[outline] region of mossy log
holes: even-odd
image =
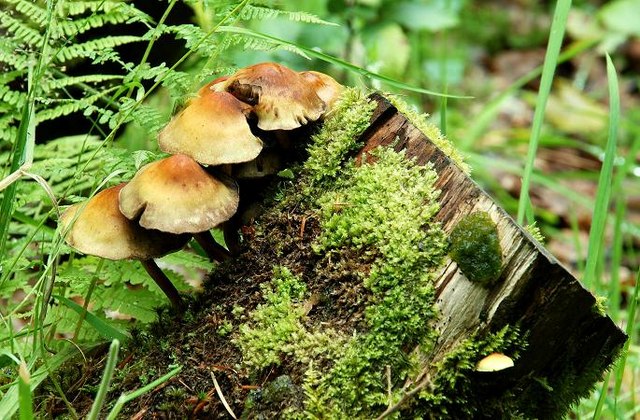
[[[136,335],[126,362],[112,388],[114,396],[141,387],[140,377],[167,371],[167,366],[177,362],[184,367],[179,375],[125,408],[128,416],[227,418],[232,411],[241,418],[353,418],[562,418],[572,403],[587,395],[617,355],[627,337],[601,310],[596,299],[527,232],[517,225],[436,143],[447,149],[447,143],[422,120],[401,113],[383,97],[374,94],[372,103],[359,91],[349,90],[336,111],[304,147],[305,163],[292,169],[298,177],[261,190],[267,196],[263,214],[242,227],[244,240],[240,254],[214,270],[203,294],[191,302],[181,318],[165,316],[148,331]],[[449,258],[447,239],[455,229],[490,218],[477,248],[500,250],[499,271],[493,270],[479,282]],[[491,352],[503,352],[514,359],[514,366],[497,372],[476,372],[476,363]],[[93,394],[85,395],[85,405],[91,406]],[[73,383],[69,373],[60,376]]]
[[[512,219],[501,207],[385,98],[375,95],[378,105],[368,129],[363,135],[364,146],[360,155],[380,146],[392,146],[396,151],[405,150],[405,156],[420,165],[430,162],[438,174],[436,186],[442,192],[439,198],[440,210],[435,217],[449,233],[463,217],[478,211],[487,212],[496,225],[502,251],[503,267],[501,277],[494,287],[486,288],[470,281],[452,260],[446,263],[436,282],[437,300],[440,316],[437,327],[440,333],[436,346],[428,357],[431,361],[440,360],[460,342],[479,332],[499,330],[507,325],[520,325],[527,341],[527,347],[513,368],[505,371],[493,385],[518,390],[523,412],[541,418],[551,417],[578,395],[584,394],[613,362],[626,339],[626,335],[599,308],[595,297],[535,239]],[[541,397],[542,386],[552,390],[553,398]],[[428,375],[428,365],[423,374]]]

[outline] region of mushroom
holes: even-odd
[[[288,68],[278,64],[269,62],[258,64],[241,69],[225,80],[212,85],[212,89],[227,91],[240,100],[253,106],[253,112],[258,118],[257,127],[265,131],[278,130],[291,130],[299,127],[310,121],[316,121],[324,114],[325,104],[322,100],[310,86],[306,78]]]
[[[268,176],[277,174],[282,167],[281,157],[279,153],[272,149],[264,149],[258,157],[248,162],[235,165],[232,169],[232,175],[238,179],[249,179],[262,178]]]
[[[503,370],[514,366],[513,360],[509,357],[501,353],[492,353],[479,361],[476,366],[476,371],[481,372],[494,372]]]
[[[184,233],[193,233],[195,238],[211,258],[219,261],[229,257],[228,251],[214,241],[209,231],[232,217],[237,209],[239,201],[238,187],[235,182],[220,174],[218,178],[210,174],[194,160],[186,155],[179,154],[144,165],[120,192],[120,210],[126,218],[137,221],[143,227],[177,234]]]
[[[190,235],[186,234],[178,235],[146,229],[131,221],[122,215],[119,209],[118,195],[127,184],[123,183],[104,190],[98,193],[86,202],[73,205],[64,212],[60,219],[65,235],[65,240],[70,246],[83,253],[113,260],[130,259],[138,259],[152,278],[170,300],[174,307],[180,307],[182,302],[179,293],[175,287],[157,265],[153,259],[180,249],[188,242]]]
[[[343,86],[330,76],[320,72],[312,71],[304,71],[299,73],[311,85],[315,92],[325,104],[326,108],[322,118],[326,117],[333,109],[335,103],[339,98],[345,87]]]
[[[201,89],[198,96],[190,101],[186,108],[177,115],[163,128],[158,137],[158,143],[161,150],[173,154],[186,154],[202,164],[211,165],[217,165],[250,161],[258,156],[263,147],[262,141],[253,135],[246,118],[252,107],[240,101],[229,93],[210,90],[214,83],[219,83],[222,78],[213,81]]]

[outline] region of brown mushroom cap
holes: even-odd
[[[78,203],[68,208],[62,215],[60,219],[64,232],[68,230],[65,237],[66,242],[72,247],[85,254],[93,255],[113,260],[128,259],[139,259],[143,260],[159,257],[182,248],[188,241],[191,235],[174,235],[162,232],[145,229],[123,216],[119,209],[118,196],[121,190],[126,184],[124,183],[99,192],[85,203]]]
[[[297,128],[311,121],[316,121],[324,114],[325,104],[311,87],[304,77],[284,66],[274,63],[260,63],[240,70],[223,82],[212,87],[218,90],[223,89],[244,102],[254,105],[253,111],[258,117],[258,127],[266,131],[275,130],[289,130]]]
[[[345,87],[330,76],[320,72],[312,71],[304,71],[299,73],[304,78],[305,78],[315,91],[320,98],[326,105],[325,115],[329,113],[332,110],[335,103],[339,98]]]
[[[227,92],[217,92],[209,89],[215,83],[219,83],[220,78],[199,90],[199,96],[191,100],[186,108],[173,118],[159,134],[158,141],[160,149],[170,154],[186,154],[201,163],[211,165],[246,162],[255,158],[260,152],[263,146],[262,141],[252,134],[246,116],[251,110],[250,106],[243,103]]]
[[[220,180],[205,171],[195,160],[185,155],[175,155],[146,165],[139,170],[133,178],[120,192],[120,210],[129,219],[139,219],[140,225],[146,228],[174,233],[197,232],[208,230],[229,219],[236,212],[239,200],[237,185],[231,180]]]

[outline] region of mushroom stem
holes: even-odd
[[[147,272],[170,300],[174,308],[180,308],[184,305],[178,291],[165,274],[158,266],[156,262],[152,259],[141,259],[140,261]]]
[[[214,261],[221,262],[225,261],[231,258],[231,253],[226,249],[222,246],[216,242],[209,230],[201,232],[194,234],[194,238],[198,243],[204,250],[208,256],[210,260]]]
[[[232,256],[236,256],[240,253],[241,247],[240,240],[238,232],[239,228],[239,222],[236,215],[232,218],[223,224],[223,230],[225,242]]]

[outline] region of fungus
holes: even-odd
[[[83,253],[113,260],[132,259],[138,259],[151,277],[166,295],[175,307],[181,307],[181,299],[179,293],[175,287],[157,265],[153,259],[181,249],[188,242],[190,234],[177,235],[144,228],[126,218],[119,210],[118,195],[126,184],[124,183],[99,192],[85,203],[79,203],[71,206],[61,215],[60,222],[65,233],[65,241],[73,248]]]
[[[186,108],[173,118],[159,134],[158,143],[161,150],[173,154],[186,154],[201,163],[208,165],[217,165],[250,161],[258,156],[263,147],[262,141],[253,135],[247,121],[247,116],[251,110],[250,106],[240,101],[229,93],[213,91],[211,87],[216,83],[220,83],[221,78],[215,80],[201,89],[198,96],[190,101]]]
[[[492,353],[479,361],[476,366],[476,371],[481,372],[494,372],[503,370],[514,366],[513,360],[509,357],[501,353]]]
[[[310,85],[307,79],[289,68],[275,63],[261,63],[242,69],[222,82],[214,85],[214,89],[227,91],[240,100],[253,106],[253,111],[258,119],[257,127],[265,131],[280,130],[291,130],[299,127],[310,121],[317,121],[324,113],[326,105]]]
[[[183,233],[193,233],[195,238],[212,259],[220,260],[228,258],[228,252],[215,242],[209,233],[210,229],[219,225],[233,216],[237,209],[239,201],[238,189],[235,182],[220,174],[218,178],[209,173],[189,156],[178,154],[146,165],[140,169],[127,185],[120,192],[120,210],[124,216],[132,220],[137,220],[142,227],[178,234]]]
[[[235,165],[232,169],[232,175],[239,179],[249,179],[262,178],[271,175],[277,174],[282,167],[280,155],[272,149],[264,149],[257,158],[247,162]]]
[[[299,73],[302,77],[306,79],[315,91],[318,96],[325,103],[326,107],[325,111],[322,117],[326,117],[333,109],[335,103],[339,98],[345,87],[343,86],[330,76],[320,72],[312,71],[304,71]]]

